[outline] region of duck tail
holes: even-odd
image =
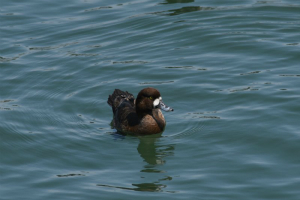
[[[107,102],[112,108],[114,105],[115,100],[119,98],[117,97],[121,97],[124,92],[118,89],[115,89],[112,95],[109,95]]]
[[[111,107],[112,107],[114,114],[116,109],[123,101],[127,101],[131,103],[133,107],[134,103],[134,96],[130,93],[122,91],[118,89],[115,89],[112,95],[109,95],[107,102]]]

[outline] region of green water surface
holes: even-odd
[[[183,199],[236,200],[257,199],[300,200],[300,115],[300,68],[300,2],[292,0],[259,1],[255,0],[236,1],[174,0],[110,1],[104,0],[30,1],[2,0],[0,10],[0,171],[0,195],[2,200],[23,199],[37,200],[58,199]],[[115,88],[126,90],[135,95],[144,87],[155,87],[160,91],[165,103],[174,108],[174,112],[164,114],[167,121],[167,127],[162,135],[144,137],[124,136],[117,134],[116,130],[111,128],[112,112],[106,101]]]

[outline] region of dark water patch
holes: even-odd
[[[70,56],[79,57],[93,57],[101,55],[99,54],[82,53],[78,53],[68,52],[69,57]]]
[[[169,69],[182,69],[186,70],[190,69],[195,70],[193,69],[201,71],[205,71],[208,69],[204,68],[199,68],[191,66],[169,66],[164,68]]]
[[[252,71],[254,72],[243,73],[239,75],[245,75],[256,74],[261,73],[261,71]]]
[[[232,93],[239,92],[247,91],[260,90],[258,88],[246,87],[243,88],[231,89],[228,91]]]
[[[4,99],[6,100],[0,100],[0,110],[7,111],[11,111],[15,109],[17,107],[19,107],[19,105],[15,104],[10,104],[16,100],[8,99]],[[2,103],[4,106],[1,106]]]
[[[84,10],[86,12],[96,11],[104,9],[110,9],[114,7],[108,6],[99,6],[101,7],[92,8]]]
[[[227,92],[231,93],[244,92],[257,91],[261,89],[260,87],[254,87],[246,86],[248,87],[243,87],[228,89],[223,90],[225,89],[214,90],[216,91],[214,92]],[[264,85],[270,85],[268,84],[270,83],[266,84]]]
[[[4,103],[13,102],[15,100],[11,100],[7,99],[5,100],[0,100],[0,103]]]
[[[221,117],[212,115],[210,114],[215,114],[218,112],[214,111],[212,112],[201,112],[187,113],[187,118],[195,119],[196,118],[212,119],[221,119]]]
[[[191,69],[195,68],[192,66],[168,66],[170,67],[166,67],[164,68],[171,69]]]
[[[300,44],[298,43],[289,43],[285,45],[292,46],[298,46]]]
[[[300,74],[282,74],[278,76],[287,77],[300,77]]]
[[[6,107],[0,107],[0,110],[11,111],[13,109]]]
[[[145,61],[133,60],[129,60],[127,61],[114,61],[111,63],[116,64],[132,64],[130,63],[137,64],[146,64],[149,62]]]
[[[62,48],[73,45],[80,43],[78,42],[73,42],[71,43],[61,44],[53,46],[37,47],[30,47],[29,50],[40,51],[46,51],[53,50],[57,49]]]
[[[22,57],[23,56],[27,55],[27,52],[23,52],[25,53],[21,53],[16,56],[12,57],[1,57],[0,55],[0,62],[4,62],[2,63],[14,61]]]
[[[77,177],[80,176],[78,177],[82,176],[86,176],[86,175],[81,173],[75,174],[71,173],[73,174],[56,175],[56,176],[60,178],[76,177]]]
[[[169,84],[175,82],[173,81],[154,81],[150,82],[142,82],[138,84],[145,85],[154,85]]]

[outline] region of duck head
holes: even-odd
[[[147,113],[152,112],[153,109],[161,109],[168,112],[173,110],[172,108],[168,106],[163,103],[162,98],[159,91],[157,89],[149,87],[150,88],[145,88],[139,92],[139,93],[136,100],[136,109],[138,113]]]

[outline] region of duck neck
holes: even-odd
[[[140,118],[142,118],[147,115],[152,115],[152,114],[151,110],[143,110],[136,108],[136,112]]]

